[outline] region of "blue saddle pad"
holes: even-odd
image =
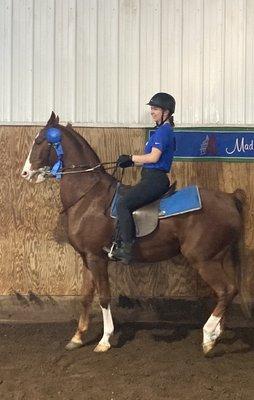
[[[171,216],[185,213],[201,209],[202,207],[201,200],[198,187],[196,186],[189,186],[174,192],[171,196],[160,199],[159,212],[159,218],[166,218]]]
[[[171,216],[185,213],[201,209],[202,207],[198,186],[189,186],[175,192],[171,195],[160,199],[159,210],[159,218],[166,218]],[[116,206],[118,198],[118,191],[117,191],[112,202],[111,209],[111,217],[116,219],[117,215]]]

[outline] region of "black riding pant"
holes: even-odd
[[[135,238],[135,226],[132,214],[133,211],[156,200],[168,191],[169,185],[169,180],[166,172],[160,170],[143,168],[141,172],[141,181],[137,184],[129,189],[125,194],[120,197],[117,206],[117,211],[120,235],[123,242],[128,243],[132,242]]]

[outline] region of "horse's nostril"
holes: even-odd
[[[27,176],[27,172],[25,171],[23,171],[21,175],[22,176]]]

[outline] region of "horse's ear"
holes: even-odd
[[[58,115],[55,119],[54,124],[55,125],[59,124],[59,117]]]
[[[49,125],[53,125],[54,122],[56,118],[56,116],[53,110],[51,114],[51,115],[46,125],[49,126]]]

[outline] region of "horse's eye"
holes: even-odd
[[[35,139],[35,143],[38,144],[38,145],[42,143],[45,139],[44,137],[40,138],[39,137]]]

